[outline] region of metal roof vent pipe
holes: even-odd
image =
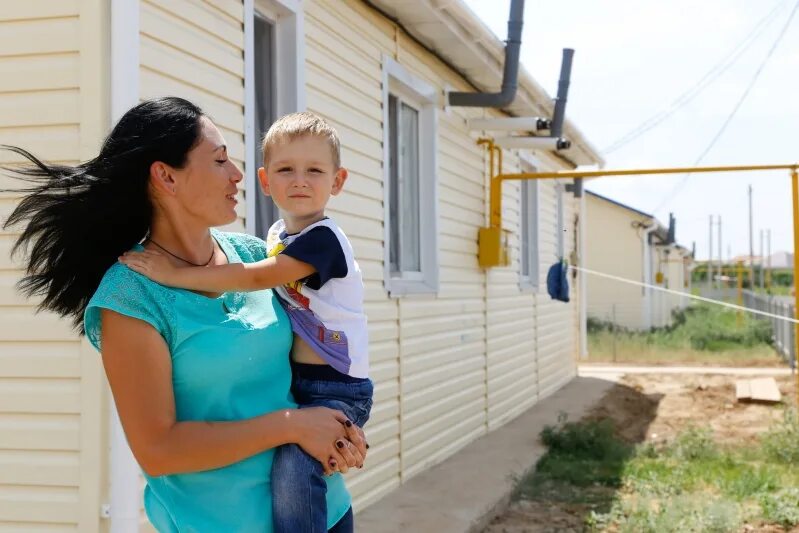
[[[667,237],[667,244],[676,244],[676,220],[672,212],[669,215],[669,223]]]
[[[563,127],[565,119],[565,112],[569,87],[574,50],[564,47],[563,52],[561,70],[556,100],[553,113],[552,126],[550,131],[552,137],[561,138],[563,133]],[[573,186],[569,189],[573,191],[575,197],[581,197],[583,193],[583,182],[582,178],[575,178]]]
[[[483,93],[453,92],[449,93],[449,105],[461,107],[490,107],[501,108],[506,107],[512,103],[517,92],[518,84],[519,61],[524,13],[524,0],[511,0],[508,27],[508,34],[505,49],[505,60],[502,84],[500,92],[496,93]]]

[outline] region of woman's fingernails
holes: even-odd
[[[340,449],[344,447],[344,445],[343,441],[339,440],[337,441],[336,442],[336,446]]]
[[[346,427],[351,427],[352,425],[352,423],[348,418],[345,422]]]

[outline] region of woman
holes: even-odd
[[[144,508],[158,531],[272,531],[269,479],[274,448],[287,442],[299,445],[328,468],[328,527],[337,532],[353,531],[350,499],[339,473],[362,464],[366,452],[362,432],[339,412],[324,408],[297,409],[290,394],[289,350],[292,336],[289,321],[269,290],[249,293],[202,294],[160,286],[115,261],[128,248],[166,251],[177,266],[251,262],[265,258],[265,243],[251,236],[218,232],[210,228],[234,222],[237,187],[243,176],[229,159],[221,133],[199,108],[184,99],[171,97],[142,102],[126,113],[114,128],[95,159],[75,167],[46,165],[20,148],[7,147],[31,161],[35,166],[13,172],[33,184],[5,225],[28,222],[14,249],[29,247],[28,268],[20,287],[28,294],[43,294],[42,307],[72,318],[102,354],[103,363],[128,442],[147,479]]]

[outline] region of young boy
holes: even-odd
[[[347,172],[340,164],[340,146],[337,134],[329,124],[311,113],[304,112],[284,116],[272,125],[263,141],[264,167],[258,169],[258,177],[264,193],[271,196],[284,216],[270,228],[266,241],[269,259],[255,263],[204,267],[174,268],[163,255],[153,252],[130,252],[120,259],[131,268],[163,284],[187,289],[213,292],[274,288],[290,318],[294,335],[291,360],[293,374],[292,393],[301,407],[324,406],[340,410],[353,422],[362,427],[368,419],[372,403],[373,384],[368,377],[368,345],[366,317],[363,312],[363,281],[351,245],[345,234],[324,212],[330,196],[338,194],[347,178]],[[326,516],[324,467],[296,445],[291,444],[277,448],[272,471],[273,512],[275,531],[279,533],[326,532]]]

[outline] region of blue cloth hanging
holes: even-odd
[[[547,275],[547,290],[552,299],[565,302],[569,302],[569,292],[568,277],[567,273],[568,269],[566,262],[561,258],[557,263],[553,264],[550,268]]]

